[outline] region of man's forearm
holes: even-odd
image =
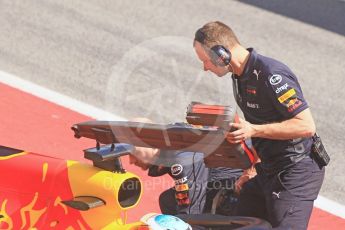
[[[245,139],[253,137],[257,137],[278,140],[286,140],[299,138],[304,137],[310,137],[314,135],[315,131],[315,124],[309,109],[305,109],[294,117],[284,121],[268,124],[264,124],[260,125],[252,124],[240,118],[238,123],[231,123],[230,125],[236,130],[227,134],[227,140],[231,143],[239,143]]]
[[[267,124],[259,125],[253,125],[254,133],[255,134],[251,137],[258,137],[270,139],[281,140],[293,139],[297,138],[306,137],[310,137],[314,135],[315,131],[315,127],[311,126],[310,124],[306,124],[306,123],[297,119],[293,119],[291,120],[283,121],[283,122]]]

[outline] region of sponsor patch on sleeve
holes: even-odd
[[[182,184],[186,182],[187,182],[188,178],[186,177],[185,177],[175,180],[175,184]]]
[[[175,197],[177,200],[181,200],[184,199],[189,198],[189,194],[187,193],[177,193],[176,192]]]
[[[270,77],[269,81],[271,85],[275,85],[279,84],[282,80],[282,76],[278,74],[275,74]]]
[[[178,200],[178,202],[177,202],[179,206],[191,205],[190,204],[190,199],[188,198],[182,200]]]
[[[302,105],[302,101],[301,101],[297,99],[293,101],[293,105],[291,101],[289,103],[291,102],[291,104],[288,108],[288,112],[292,113],[294,111],[299,107]]]
[[[180,164],[175,164],[171,166],[171,173],[173,176],[177,176],[181,174],[183,170],[183,166]]]
[[[287,108],[291,107],[293,105],[297,102],[298,99],[297,98],[293,98],[291,99],[286,101],[285,104]]]
[[[275,91],[276,94],[279,94],[284,92],[288,89],[289,85],[290,84],[286,83],[276,88]]]
[[[291,88],[293,89],[288,90],[288,91],[278,98],[279,102],[282,103],[296,95],[296,93],[295,89]]]
[[[175,189],[177,192],[188,191],[189,189],[189,188],[188,184],[178,184],[180,185],[175,185]]]

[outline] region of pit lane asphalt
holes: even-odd
[[[234,104],[230,78],[217,79],[209,73],[203,72],[192,48],[192,40],[195,30],[207,22],[213,20],[220,20],[232,26],[244,46],[255,48],[261,53],[278,59],[288,64],[298,77],[315,118],[318,130],[332,159],[327,169],[326,178],[320,194],[345,205],[345,181],[343,177],[345,173],[344,141],[345,127],[345,93],[343,84],[345,71],[345,38],[337,31],[302,22],[300,18],[289,17],[236,1],[195,1],[174,3],[166,1],[103,1],[95,0],[83,1],[77,0],[73,1],[1,0],[0,5],[0,69],[14,74],[23,78],[125,117],[147,116],[156,121],[165,123],[183,120],[186,107],[190,100],[212,103]],[[334,15],[341,3],[333,4],[329,1],[327,11],[329,15]],[[303,9],[309,6],[301,5]]]

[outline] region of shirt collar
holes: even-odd
[[[255,65],[256,59],[257,59],[257,55],[256,51],[252,48],[248,48],[247,50],[249,51],[250,55],[243,71],[242,75],[239,76],[234,74],[234,77],[239,80],[242,81],[249,79],[249,78],[253,73]]]

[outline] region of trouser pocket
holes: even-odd
[[[320,169],[314,161],[308,158],[285,170],[278,173],[275,179],[272,184],[272,189],[275,190],[287,191],[285,197],[281,197],[281,199],[289,199],[296,200],[294,199],[303,200],[315,200],[320,190],[324,177],[324,168]]]

